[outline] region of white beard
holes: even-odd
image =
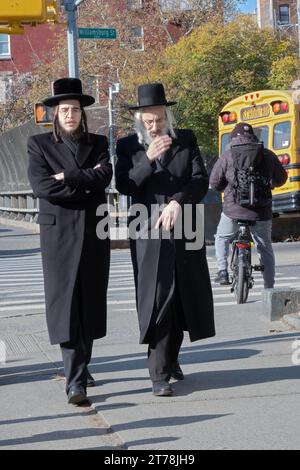
[[[143,144],[150,145],[151,143],[154,139],[150,134],[143,125],[142,123],[139,123],[139,125],[136,125],[135,129],[137,133],[139,139],[139,143]],[[161,131],[160,135],[168,135],[169,133],[169,127],[167,126]]]

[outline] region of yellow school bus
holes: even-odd
[[[219,116],[219,150],[220,154],[224,152],[228,144],[231,131],[238,122],[247,122],[251,124],[259,140],[263,142],[265,146],[274,152],[288,173],[288,178],[284,186],[273,189],[273,212],[278,213],[300,212],[300,90],[283,91],[277,90],[263,90],[245,94],[234,99],[224,106]]]

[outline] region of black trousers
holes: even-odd
[[[154,320],[150,328],[148,352],[148,365],[150,377],[153,382],[158,381],[169,381],[170,377],[170,371],[172,366],[178,359],[180,349],[183,339],[183,329],[181,320],[178,316],[175,304],[171,302],[170,307],[157,324]],[[155,315],[153,317],[155,321]]]
[[[85,338],[85,333],[83,327],[80,290],[81,292],[80,272],[77,277],[72,301],[70,333],[70,341],[60,344],[64,368],[64,372],[66,379],[66,391],[67,395],[73,385],[82,386],[86,389],[87,379],[87,367],[90,361],[92,353],[93,341]]]

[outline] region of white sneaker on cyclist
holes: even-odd
[[[226,270],[220,270],[217,275],[217,276],[214,280],[214,282],[218,283],[222,285],[228,285],[230,284],[229,279],[228,271]]]

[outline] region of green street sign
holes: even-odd
[[[116,34],[116,29],[112,28],[78,28],[78,38],[87,39],[116,39],[117,35]]]

